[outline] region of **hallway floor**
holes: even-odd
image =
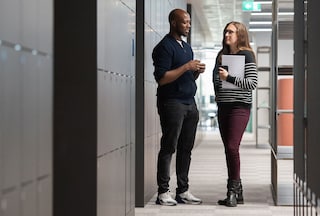
[[[234,208],[217,205],[219,199],[225,198],[226,192],[226,169],[224,151],[218,131],[210,131],[200,132],[197,133],[202,133],[203,137],[202,142],[198,143],[193,152],[189,178],[190,180],[190,191],[196,196],[203,200],[202,205],[193,205],[179,204],[176,206],[163,206],[155,204],[156,194],[144,208],[135,208],[135,216],[229,216],[233,215],[254,216],[293,216],[293,206],[275,206],[272,197],[270,183],[271,168],[270,167],[270,149],[266,149],[256,148],[255,143],[248,135],[244,136],[241,146],[241,169],[245,203]],[[171,191],[174,197],[176,180],[173,174],[170,181]]]

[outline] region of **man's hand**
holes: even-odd
[[[193,60],[194,66],[196,68],[193,68],[195,80],[196,79],[199,77],[199,74],[204,72],[205,70],[205,66],[207,66],[203,63],[202,63],[198,60]]]
[[[190,70],[201,73],[204,72],[205,68],[205,64],[200,62],[200,60],[192,60],[187,63],[188,66],[188,70]]]
[[[205,71],[206,65],[203,63],[199,63],[197,67],[197,68],[196,72],[201,73],[203,73]]]

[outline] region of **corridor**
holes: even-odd
[[[241,166],[242,180],[244,188],[244,192],[245,204],[234,208],[217,205],[217,200],[225,197],[226,191],[226,168],[223,147],[218,131],[204,131],[197,134],[203,136],[202,140],[199,142],[193,152],[190,173],[190,191],[204,201],[201,205],[185,205],[181,204],[177,206],[161,206],[155,204],[156,194],[144,208],[135,208],[135,216],[221,216],[232,215],[255,216],[293,216],[293,206],[274,206],[270,186],[270,149],[257,149],[254,140],[246,133],[241,146]],[[172,175],[170,184],[172,193],[175,191],[175,175]]]

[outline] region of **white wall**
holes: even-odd
[[[286,65],[293,65],[293,40],[278,40],[278,64],[279,66]],[[253,47],[256,52],[257,47],[262,46],[267,46],[271,47],[271,32],[251,32],[252,40],[254,43]]]
[[[293,44],[294,46],[293,40],[278,40],[278,66],[293,66],[293,61],[294,57],[293,55],[294,53],[293,48]]]

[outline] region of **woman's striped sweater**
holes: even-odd
[[[216,60],[216,65],[213,72],[213,79],[217,105],[236,105],[251,106],[252,102],[252,90],[256,89],[257,83],[257,69],[255,61],[254,54],[248,50],[240,50],[236,55],[245,55],[245,63],[244,78],[228,76],[227,81],[241,88],[227,89],[222,88],[222,82],[219,77],[218,73],[218,69],[220,65]]]

